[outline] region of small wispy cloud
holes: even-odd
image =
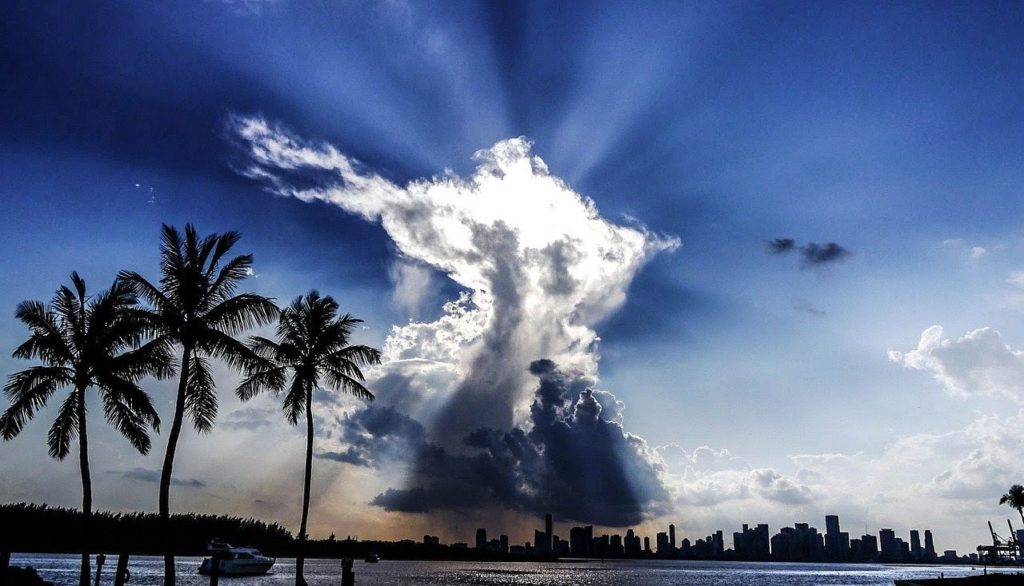
[[[109,473],[117,475],[127,479],[137,480],[152,483],[159,483],[160,479],[160,471],[148,469],[145,468],[138,467],[127,470],[121,471],[110,471]],[[205,487],[206,483],[197,479],[181,479],[172,477],[171,481],[171,485],[198,488]]]
[[[774,255],[783,255],[797,250],[801,258],[801,268],[810,268],[843,261],[853,255],[851,251],[835,242],[820,244],[813,241],[798,247],[796,241],[791,238],[776,238],[766,242],[768,253]]]
[[[790,238],[776,238],[766,243],[769,251],[772,254],[783,254],[789,252],[795,248],[795,241]]]
[[[828,316],[827,312],[815,306],[809,301],[805,299],[798,298],[791,301],[791,305],[794,310],[810,315],[817,318],[824,318]]]
[[[809,268],[842,261],[851,256],[851,252],[845,248],[834,242],[830,242],[820,245],[814,242],[811,242],[800,248],[800,252],[802,259],[802,268]]]

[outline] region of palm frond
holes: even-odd
[[[159,417],[146,393],[134,383],[120,378],[113,377],[100,381],[103,389],[104,414],[108,422],[112,425],[143,455],[148,454],[151,443],[148,433],[148,428],[159,429]]]
[[[249,329],[270,323],[279,315],[280,311],[271,299],[256,294],[244,293],[219,302],[206,313],[204,317],[207,327],[219,330],[229,335],[234,335]]]
[[[237,288],[238,283],[250,275],[254,257],[250,254],[234,257],[217,272],[216,279],[212,273],[218,269],[218,265],[211,265],[207,276],[212,282],[210,289],[210,295],[213,299],[222,300],[229,298]]]
[[[312,384],[302,376],[298,375],[293,377],[291,384],[288,391],[285,396],[282,407],[288,422],[293,425],[297,424],[304,411],[306,396],[307,392],[312,392]]]
[[[78,437],[79,429],[78,396],[78,390],[71,392],[62,404],[54,421],[49,430],[47,440],[49,456],[62,461],[70,451],[71,443]]]
[[[186,386],[185,409],[192,419],[195,428],[201,432],[208,432],[212,429],[218,410],[218,405],[215,390],[215,384],[206,359],[200,356],[193,356],[190,362]]]
[[[363,385],[361,381],[354,378],[340,371],[332,369],[325,369],[324,374],[326,378],[328,385],[332,388],[350,393],[360,399],[368,401],[373,401],[375,397],[372,392]]]
[[[243,400],[248,400],[263,392],[268,391],[278,392],[286,386],[287,382],[288,366],[281,365],[253,372],[244,377],[242,381],[236,389],[236,395]]]

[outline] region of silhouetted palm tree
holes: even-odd
[[[315,290],[297,298],[281,312],[277,329],[278,342],[260,337],[251,338],[250,346],[257,354],[273,363],[250,370],[236,392],[245,401],[266,390],[279,392],[287,388],[283,403],[286,419],[295,426],[304,412],[306,423],[306,444],[303,504],[299,536],[299,552],[296,562],[296,585],[304,586],[303,568],[309,503],[314,432],[312,410],[313,393],[324,381],[329,388],[350,393],[362,399],[373,400],[373,395],[363,384],[364,376],[359,367],[380,363],[380,352],[365,345],[348,345],[354,327],[363,321],[348,314],[338,317],[339,306],[331,296],[321,297]]]
[[[1011,486],[1007,493],[1000,498],[999,504],[1001,505],[1005,504],[1017,510],[1021,517],[1023,524],[1024,522],[1024,486],[1017,484]]]
[[[62,461],[70,451],[72,442],[77,438],[83,491],[83,545],[80,584],[89,586],[89,544],[92,498],[88,451],[86,390],[96,388],[102,400],[105,418],[141,453],[147,454],[151,445],[147,428],[159,429],[159,418],[147,395],[137,384],[146,374],[164,378],[173,374],[172,357],[166,344],[156,340],[141,344],[152,325],[138,308],[136,298],[129,285],[116,279],[110,289],[92,297],[86,296],[86,283],[77,273],[71,273],[73,289],[61,285],[48,307],[39,301],[25,301],[18,305],[15,316],[31,330],[31,336],[13,351],[13,357],[39,360],[44,363],[10,375],[3,390],[12,403],[0,418],[0,435],[6,440],[13,439],[59,388],[71,387],[71,391],[62,404],[48,434],[49,456]]]
[[[160,277],[159,288],[136,272],[123,271],[120,276],[129,283],[137,294],[151,305],[150,315],[157,325],[158,339],[181,346],[180,373],[173,417],[159,485],[159,513],[166,523],[169,519],[169,494],[174,457],[184,414],[188,412],[196,429],[203,433],[211,430],[217,411],[215,388],[208,358],[222,359],[235,368],[260,359],[243,344],[231,337],[250,328],[272,322],[279,312],[271,299],[251,293],[235,294],[238,284],[251,274],[252,255],[240,255],[225,261],[225,257],[241,236],[233,231],[200,238],[192,224],[187,224],[183,237],[174,227],[163,225],[162,230]],[[173,551],[165,551],[165,586],[173,586],[175,582]]]

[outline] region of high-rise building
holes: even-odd
[[[870,562],[877,561],[879,556],[878,543],[878,539],[873,535],[863,535],[860,540],[861,544],[860,556],[859,556],[858,561],[866,561]]]
[[[545,515],[545,532],[544,545],[541,551],[548,552],[552,551],[553,523],[552,515],[550,513]]]
[[[838,515],[828,515],[825,517],[826,525],[825,544],[826,558],[830,561],[838,562],[847,561],[849,554],[849,536],[847,533],[844,540],[840,527],[839,519]]]
[[[508,553],[509,549],[508,535],[501,534],[499,540],[499,549],[501,552]]]
[[[664,532],[660,532],[656,534],[656,539],[657,553],[662,556],[669,554],[669,546],[668,535]]]
[[[593,526],[585,527],[573,527],[570,531],[570,550],[573,556],[588,556],[593,555],[592,547],[593,535]]]
[[[742,532],[737,532],[733,534],[733,548],[737,558],[741,560],[765,560],[769,559],[770,549],[770,539],[768,526],[765,524],[760,524],[754,529],[750,529],[746,523],[742,527]]]
[[[645,536],[643,539],[643,544],[644,544],[643,548],[645,553],[651,553],[650,541],[649,536]]]
[[[925,540],[924,551],[926,561],[931,562],[936,561],[937,557],[932,534],[930,530],[925,530],[924,536]]]
[[[674,552],[677,546],[675,530],[675,525],[670,523],[669,528],[669,551]]]
[[[476,549],[482,550],[487,548],[487,534],[485,528],[478,528],[476,531],[476,538],[475,543]]]
[[[534,550],[539,553],[548,553],[550,550],[550,541],[547,547],[544,546],[546,533],[540,530],[535,530],[534,541]]]
[[[920,534],[918,530],[910,530],[910,553],[912,558],[916,561],[921,561],[923,558],[923,550],[921,546]]]
[[[897,562],[902,561],[902,540],[895,537],[895,533],[892,529],[884,528],[879,531],[880,560],[884,562]]]
[[[838,515],[828,515],[825,517],[826,525],[826,534],[836,534],[840,532],[840,526],[839,519]]]

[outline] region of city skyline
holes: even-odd
[[[879,528],[877,533],[851,538],[849,532],[842,531],[838,515],[825,515],[826,532],[822,533],[808,523],[794,523],[792,527],[783,527],[772,536],[768,524],[759,523],[753,529],[745,523],[739,532],[732,533],[732,547],[727,549],[723,530],[719,529],[706,537],[690,540],[687,536],[676,541],[675,524],[669,524],[667,532],[658,532],[652,549],[650,536],[640,536],[631,527],[624,534],[595,534],[593,526],[572,526],[567,537],[555,533],[551,514],[546,514],[544,530],[535,529],[533,542],[513,543],[509,536],[503,533],[497,538],[488,539],[487,527],[477,528],[473,547],[478,550],[517,554],[553,554],[562,557],[656,557],[663,558],[834,563],[977,563],[979,559],[977,550],[961,552],[951,549],[937,550],[931,530],[925,529],[922,536],[920,529],[910,529],[906,541],[890,528]],[[424,535],[423,545],[443,545],[436,536]],[[471,547],[465,541],[449,544],[456,549]],[[1016,533],[1024,533],[1024,527]]]
[[[161,227],[195,225],[201,234],[241,233],[232,253],[254,255],[238,290],[272,298],[280,307],[315,288],[361,320],[352,341],[382,350],[381,364],[365,369],[373,403],[316,392],[309,534],[474,537],[473,519],[489,519],[507,535],[534,536],[537,516],[622,535],[704,535],[754,520],[772,527],[837,513],[849,527],[890,528],[910,542],[909,530],[927,527],[949,548],[969,552],[1015,512],[998,503],[1007,488],[1024,480],[1024,212],[1024,117],[1019,115],[1024,84],[1024,4],[1007,2],[652,2],[644,7],[598,2],[387,2],[309,4],[287,0],[228,0],[178,3],[14,3],[0,27],[0,377],[37,364],[11,355],[29,334],[13,313],[23,300],[47,301],[75,270],[98,292],[124,270],[159,280]],[[214,358],[209,373],[220,408],[207,431],[180,431],[169,510],[250,517],[300,527],[305,431],[289,425],[275,396],[238,399],[239,371]],[[100,402],[88,404],[94,508],[150,512],[159,509],[161,469],[175,411],[174,380],[140,380],[163,424],[144,456],[104,421]],[[49,458],[46,435],[61,405],[54,398],[10,441],[0,441],[0,501],[82,506],[76,461]],[[274,335],[271,323],[237,335]]]

